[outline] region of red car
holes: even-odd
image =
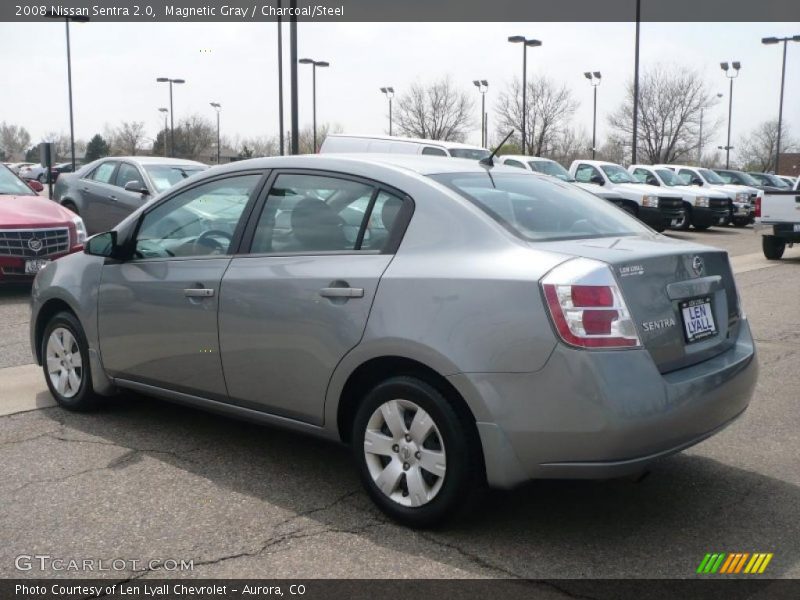
[[[31,280],[39,270],[52,260],[81,249],[86,238],[86,231],[82,218],[49,199],[37,195],[30,187],[4,165],[0,165],[0,283]]]

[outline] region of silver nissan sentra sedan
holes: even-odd
[[[90,238],[84,251],[55,261],[38,273],[32,292],[31,344],[53,397],[67,410],[85,410],[122,388],[229,415],[348,443],[368,494],[385,513],[410,526],[428,526],[465,508],[486,484],[505,489],[534,478],[605,478],[639,473],[653,460],[687,448],[722,429],[746,410],[758,376],[755,348],[725,251],[660,236],[605,200],[554,179],[508,167],[419,156],[319,155],[255,159],[214,168],[157,196],[109,232]]]

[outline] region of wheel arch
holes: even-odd
[[[46,301],[39,310],[36,316],[34,332],[34,344],[35,356],[38,364],[42,363],[42,338],[45,328],[52,317],[61,312],[69,312],[80,322],[77,312],[64,300],[58,297],[54,297]]]

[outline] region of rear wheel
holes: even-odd
[[[704,224],[693,224],[694,229],[699,231],[703,231],[709,229],[711,225],[706,223],[702,223]]]
[[[774,236],[762,236],[762,248],[765,257],[770,260],[777,260],[781,259],[784,253],[786,244],[782,241]]]
[[[414,377],[398,376],[382,382],[366,395],[355,416],[352,441],[352,452],[367,492],[380,509],[395,520],[412,527],[424,527],[433,525],[460,512],[477,498],[485,485],[482,457],[474,423],[463,417],[445,397],[431,385]]]
[[[733,225],[738,228],[745,227],[750,223],[749,217],[743,217],[745,218],[738,217],[733,219]]]
[[[43,369],[47,385],[56,402],[64,408],[74,411],[84,411],[97,407],[101,398],[93,390],[89,365],[88,346],[82,327],[75,316],[68,312],[61,312],[51,318],[44,330],[41,348]]]

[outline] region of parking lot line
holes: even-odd
[[[47,388],[39,365],[29,364],[0,369],[0,416],[4,416],[49,407],[56,405]]]

